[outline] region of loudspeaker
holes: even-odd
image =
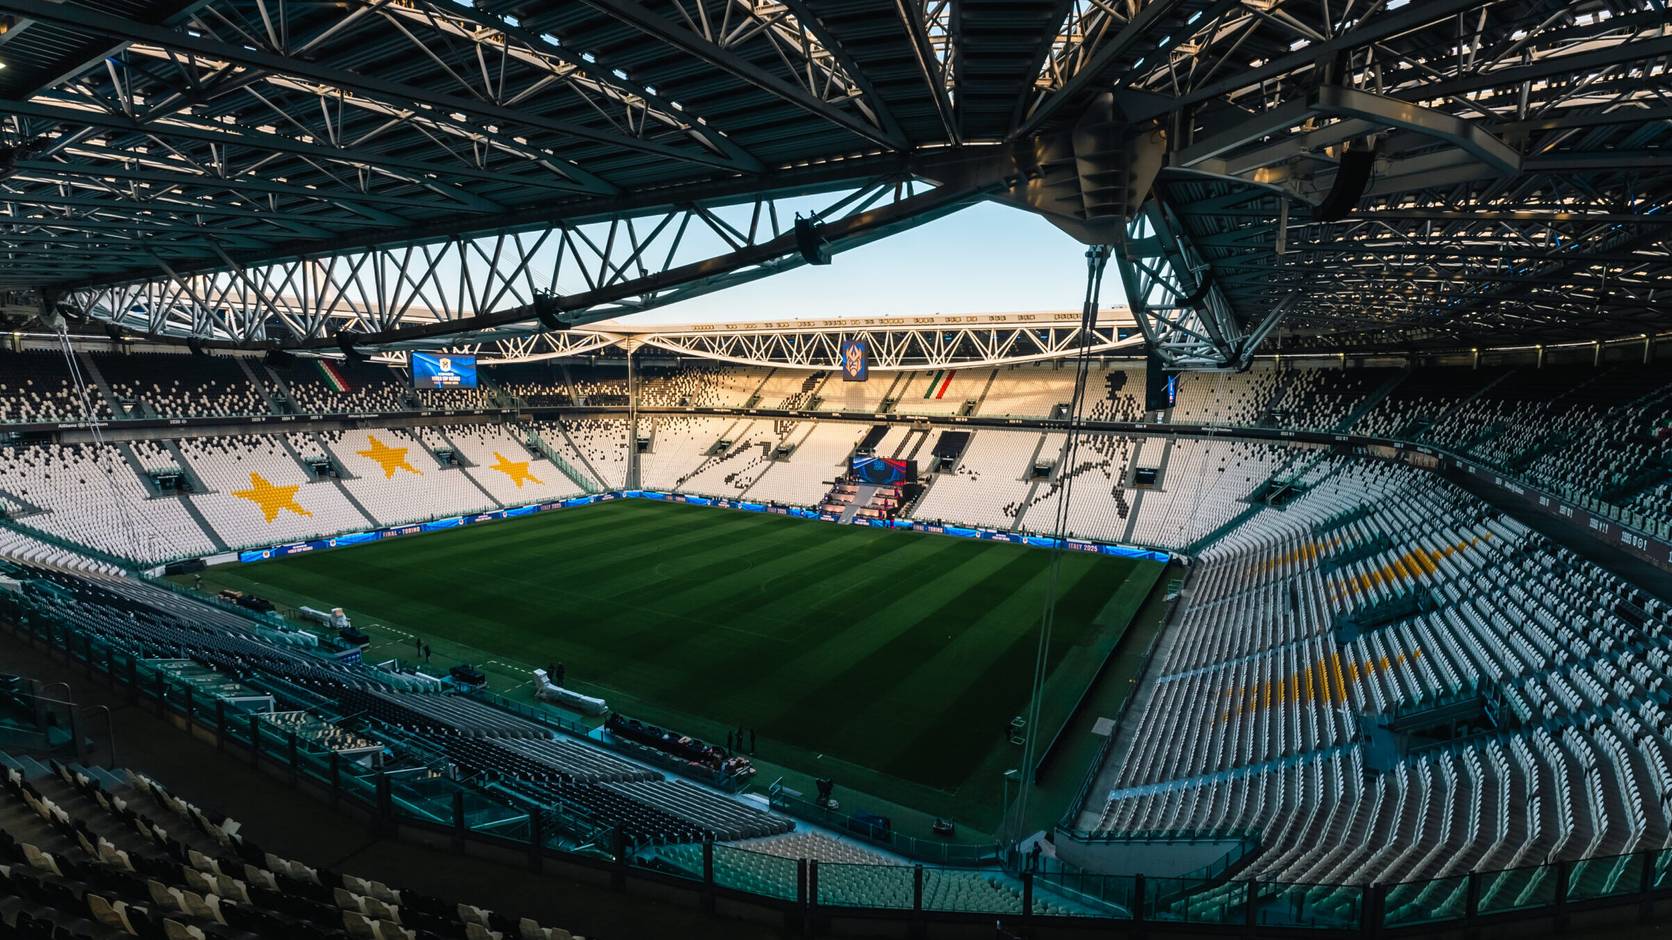
[[[574,325],[562,319],[554,297],[546,294],[537,294],[533,303],[535,316],[547,331],[562,331],[571,329]]]
[[[337,344],[349,362],[364,362],[367,358],[364,354],[356,350],[353,345],[352,337],[347,334],[339,334],[337,338]]]
[[[1338,170],[1330,190],[1321,203],[1313,209],[1312,216],[1315,221],[1332,222],[1345,218],[1357,205],[1367,186],[1376,155],[1374,149],[1350,149],[1343,153]]]
[[[206,355],[201,339],[196,337],[190,337],[187,342],[188,348],[194,356],[202,356]]]
[[[123,338],[124,334],[123,328],[116,324],[106,322],[104,325],[104,330],[109,338],[113,341],[119,341]]]
[[[294,360],[294,356],[286,351],[281,349],[269,349],[265,355],[265,361],[268,366],[283,368],[287,368],[293,364]]]
[[[818,226],[812,218],[803,218],[798,214],[795,221],[794,232],[797,249],[807,264],[826,265],[832,261],[828,243],[819,235]]]

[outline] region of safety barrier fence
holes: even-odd
[[[605,871],[619,888],[631,877],[689,887],[711,905],[716,895],[776,907],[793,916],[997,917],[1086,923],[1143,921],[1163,930],[1169,924],[1250,926],[1345,932],[1423,931],[1500,916],[1564,916],[1602,906],[1672,900],[1672,848],[1387,885],[1330,885],[1091,874],[1044,862],[1013,875],[996,866],[976,867],[823,863],[722,844],[628,844],[620,829],[560,800],[530,798],[496,782],[457,777],[450,766],[414,743],[348,756],[266,720],[263,713],[199,690],[200,686],[74,624],[47,605],[13,595],[0,617],[21,641],[48,648],[173,722],[334,802],[357,808],[377,825],[394,831],[405,827],[504,849],[527,858],[532,868],[552,859]],[[372,728],[360,733],[395,737]],[[287,683],[271,686],[281,698]]]

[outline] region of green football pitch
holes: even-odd
[[[571,687],[604,697],[620,712],[719,741],[735,726],[758,731],[762,758],[809,775],[827,775],[910,799],[914,791],[955,795],[978,774],[989,783],[1019,758],[1008,724],[1026,709],[1053,553],[1025,547],[643,500],[624,500],[516,520],[211,571],[205,587],[240,587],[286,605],[341,606],[376,640],[369,657],[412,659],[416,636],[435,646],[435,665],[462,658],[487,669],[492,686],[521,699],[530,668],[562,661]],[[1040,728],[1046,739],[1061,726],[1150,591],[1164,566],[1154,562],[1066,552],[1055,584],[1058,598]]]

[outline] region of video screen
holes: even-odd
[[[477,388],[477,369],[475,356],[467,356],[413,352],[411,358],[413,387],[418,389]]]
[[[856,482],[884,485],[900,485],[915,482],[917,477],[915,461],[896,460],[888,458],[855,456],[851,458],[850,470]]]
[[[1165,368],[1161,359],[1153,351],[1148,354],[1146,369],[1145,410],[1151,412],[1171,409],[1176,403],[1179,373]]]

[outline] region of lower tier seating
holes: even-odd
[[[1668,847],[1672,814],[1672,722],[1663,669],[1672,662],[1672,609],[1430,475],[1396,465],[1329,457],[1307,471],[1313,487],[1283,511],[1265,510],[1209,551],[1191,577],[1176,626],[1164,636],[1104,774],[1106,798],[1080,821],[1097,832],[1256,830],[1262,847],[1246,875],[1274,882],[1390,883]],[[1484,704],[1465,734],[1400,742],[1390,723],[1451,702],[1478,698]]]

